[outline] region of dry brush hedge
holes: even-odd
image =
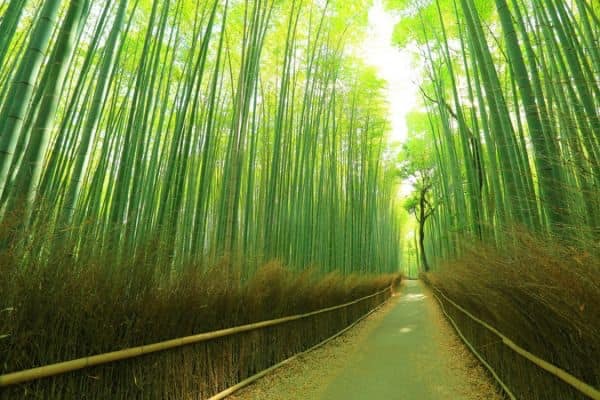
[[[93,399],[166,399],[207,398],[240,381],[320,342],[341,330],[386,300],[391,292],[381,290],[389,286],[395,277],[364,278],[333,275],[318,279],[307,273],[298,275],[287,271],[276,262],[266,266],[242,287],[230,284],[219,287],[216,283],[216,276],[225,279],[224,275],[213,276],[211,281],[191,285],[206,305],[211,301],[201,297],[213,288],[211,310],[194,304],[192,292],[179,290],[181,298],[177,299],[175,290],[169,297],[171,301],[180,303],[161,320],[158,314],[147,313],[146,329],[152,331],[152,325],[170,324],[172,333],[179,331],[181,336],[185,336],[191,324],[183,322],[186,317],[198,326],[200,333],[226,323],[230,326],[313,311],[354,300],[379,291],[377,295],[343,308],[265,328],[236,334],[138,357],[0,389],[0,399],[61,399],[70,398]],[[22,337],[7,338],[0,343],[0,353],[3,359],[2,374],[97,353],[88,349],[95,348],[107,350],[108,343],[84,343],[95,339],[92,333],[76,317],[68,319],[57,309],[60,319],[52,321],[51,309],[57,305],[46,303],[45,315],[38,315],[36,320],[51,320],[46,340],[39,340],[43,334],[40,330],[25,332],[26,321],[20,321]],[[96,326],[99,338],[113,337],[123,348],[125,343],[133,343],[134,338],[118,341],[118,336],[137,334],[141,337],[139,329],[130,327],[129,331],[114,331],[114,321],[104,327]],[[61,341],[57,339],[62,323],[65,334],[77,336]],[[160,339],[148,332],[141,343],[151,343]],[[174,304],[157,304],[165,311]],[[125,324],[124,312],[112,315],[121,318]],[[175,338],[160,336],[162,340]],[[164,326],[153,331],[165,330]]]
[[[512,244],[503,250],[477,243],[465,250],[462,256],[442,267],[439,272],[428,274],[424,277],[447,296],[470,313],[496,329],[520,347],[540,358],[556,366],[597,390],[600,386],[600,369],[597,361],[600,357],[600,290],[597,279],[600,262],[599,252],[591,245],[587,251],[578,251],[575,247],[562,245],[554,240],[543,240],[521,232],[514,235]],[[468,316],[455,306],[440,296],[446,310],[466,338],[517,398],[530,400],[583,399],[589,398],[552,374],[544,370],[506,346],[500,337]]]

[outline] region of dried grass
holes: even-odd
[[[455,301],[530,352],[564,369],[592,386],[600,387],[600,268],[600,245],[589,241],[584,248],[566,245],[556,240],[547,239],[543,240],[525,232],[512,230],[511,242],[502,249],[476,242],[467,247],[460,258],[442,265],[439,272],[429,274],[425,277]],[[573,399],[584,398],[559,381],[522,358],[514,355],[498,342],[497,338],[450,305],[450,311],[466,334],[476,345],[490,363],[496,367],[518,398],[534,399]]]
[[[95,257],[74,257],[67,246],[48,254],[19,246],[4,246],[0,255],[0,373],[6,373],[76,358],[283,316],[307,312],[353,300],[389,286],[396,276],[344,276],[336,274],[320,275],[315,271],[293,272],[277,261],[267,263],[248,279],[243,279],[240,269],[224,258],[208,269],[190,265],[181,272],[166,272],[154,264],[164,259],[152,245],[132,259],[116,264],[108,249]],[[246,333],[113,364],[102,366],[1,390],[0,399],[64,399],[68,398],[119,399],[174,399],[207,397],[267,367],[315,344],[343,328],[386,298],[386,293],[345,310],[258,331]]]

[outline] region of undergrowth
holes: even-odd
[[[5,245],[0,254],[0,372],[7,373],[77,358],[274,318],[307,312],[347,302],[376,292],[390,286],[398,276],[345,276],[334,273],[323,275],[313,269],[295,272],[277,261],[267,262],[249,277],[244,277],[240,268],[224,258],[210,266],[189,265],[176,272],[154,264],[163,259],[152,246],[130,259],[126,258],[116,266],[109,249],[98,256],[87,256],[94,251],[81,250],[77,257],[64,246],[50,254]],[[343,328],[387,298],[388,292],[350,308],[291,323],[129,360],[0,390],[0,398],[22,398],[159,399],[204,398],[317,343]]]
[[[600,243],[588,242],[584,247],[563,244],[560,240],[543,239],[527,233],[512,231],[511,242],[500,248],[473,240],[464,250],[459,258],[443,263],[437,272],[429,273],[424,277],[457,303],[498,330],[526,350],[565,370],[594,387],[600,387],[600,280]],[[446,301],[446,306],[467,337],[492,365],[519,399],[572,399],[587,398],[503,346],[497,337],[475,323]]]

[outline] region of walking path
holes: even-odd
[[[481,367],[456,336],[442,315],[437,304],[423,284],[416,281],[407,281],[399,294],[386,305],[383,310],[355,328],[354,336],[333,342],[322,349],[313,352],[236,395],[234,399],[289,400],[295,399],[320,400],[368,400],[372,399],[401,400],[452,400],[501,399]]]

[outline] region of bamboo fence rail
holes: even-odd
[[[0,387],[4,387],[35,380],[58,375],[86,368],[141,356],[148,354],[215,339],[245,332],[264,328],[306,318],[351,306],[389,291],[393,291],[392,286],[373,294],[342,304],[306,313],[223,329],[160,342],[111,352],[81,358],[72,360],[0,375]]]
[[[306,350],[296,354],[250,377],[249,377],[233,386],[228,388],[209,398],[208,400],[222,400],[255,381],[304,354],[308,353],[324,345],[348,331],[360,322],[372,314],[380,308],[387,302],[388,299],[377,306],[373,309],[362,316],[345,328],[324,340]]]
[[[434,291],[434,295],[440,304],[443,304],[437,294],[464,314],[500,338],[503,344],[515,352],[535,365],[551,374],[569,385],[581,393],[594,400],[600,400],[600,391],[558,367],[542,359],[522,348],[489,324],[476,317],[465,309],[449,298],[441,291],[433,285],[429,284]],[[463,340],[479,359],[482,360],[482,358],[465,339],[455,323],[448,315],[445,311],[443,305],[441,306],[445,314],[450,320]],[[485,365],[511,398],[515,398],[503,382],[499,380],[496,374],[485,361]]]

